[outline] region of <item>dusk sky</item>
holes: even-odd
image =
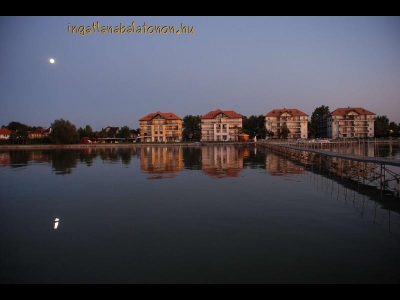
[[[109,126],[139,128],[139,118],[156,111],[173,112],[182,118],[186,115],[203,115],[214,109],[233,110],[246,116],[265,114],[276,108],[296,108],[310,115],[317,106],[328,105],[332,111],[339,107],[362,107],[379,115],[387,115],[390,120],[400,124],[400,17],[245,17],[231,16],[187,17],[183,16],[75,17],[2,16],[0,20],[0,99],[0,126],[15,121],[32,126],[49,127],[54,120],[62,118],[70,121],[78,127],[89,125],[96,131]],[[68,26],[91,26],[98,21],[101,26],[130,26],[134,21],[136,29],[145,22],[147,26],[174,26],[181,29],[181,23],[194,30],[193,34],[161,34],[135,33],[115,34],[89,33],[84,36],[68,31]],[[56,59],[54,65],[49,62],[50,58]]]

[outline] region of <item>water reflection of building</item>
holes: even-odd
[[[268,153],[266,156],[266,168],[272,176],[284,176],[288,174],[300,174],[304,172],[304,167],[298,165],[291,161],[286,158],[276,155],[272,153]]]
[[[239,173],[243,170],[244,165],[243,160],[243,151],[239,152],[235,147],[231,146],[218,146],[212,147],[202,147],[202,169],[204,173],[210,176],[218,178],[229,177],[237,177]]]
[[[50,157],[49,153],[41,151],[32,151],[30,152],[29,153],[29,159],[30,163],[32,161],[36,163],[43,163],[50,162]]]
[[[0,152],[0,166],[7,166],[9,165],[11,160],[10,157],[10,153],[8,152]]]
[[[153,179],[174,178],[176,172],[182,171],[184,163],[183,162],[183,149],[180,147],[145,147],[140,150],[140,158],[141,170],[148,174],[157,175],[159,176],[150,176],[148,179]]]

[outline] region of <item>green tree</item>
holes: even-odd
[[[201,138],[201,116],[197,115],[198,116],[188,115],[183,118],[183,124],[182,122],[183,130],[183,135],[184,139],[189,140],[200,140]]]
[[[315,137],[317,133],[317,129],[312,126],[310,121],[308,121],[308,136],[309,138],[314,137]]]
[[[125,126],[121,128],[118,134],[119,139],[120,138],[124,138],[126,139],[130,138],[131,132],[130,128],[127,126]]]
[[[254,136],[258,136],[260,138],[265,138],[266,132],[265,130],[264,132],[265,126],[265,116],[263,115],[255,116],[257,115],[253,115],[248,118],[245,115],[243,118],[243,132],[250,135],[251,138],[254,138]]]
[[[330,111],[329,106],[322,105],[314,110],[311,117],[311,124],[310,122],[309,127],[310,135],[313,136],[318,137],[318,125],[324,118],[325,117],[330,114]]]
[[[21,144],[25,144],[27,139],[28,139],[28,131],[29,131],[33,129],[27,125],[23,124],[19,122],[11,121],[7,127],[8,130],[12,131],[11,135],[10,133],[10,141],[14,143]]]
[[[79,139],[82,139],[83,137],[87,137],[87,135],[85,129],[84,129],[80,127],[80,129],[79,127],[77,131],[78,133]]]
[[[375,135],[376,137],[380,137],[387,136],[389,133],[389,124],[390,122],[387,116],[383,115],[384,116],[377,116],[375,120]]]
[[[93,130],[90,125],[86,125],[85,130],[88,137],[90,138],[94,137],[94,133]]]
[[[86,125],[84,129],[80,127],[78,130],[79,137],[80,139],[84,137],[88,137],[90,138],[94,137],[94,133],[90,125]]]
[[[77,131],[76,126],[70,123],[70,121],[61,119],[56,119],[51,125],[52,131],[50,135],[50,139],[52,143],[59,144],[68,144],[77,143],[79,139],[79,135]]]
[[[260,129],[259,129],[257,133],[257,138],[260,139],[265,139],[267,137],[268,131],[265,127]]]
[[[102,138],[107,138],[108,136],[105,128],[102,128],[101,132],[99,133],[99,137]]]
[[[289,134],[290,134],[290,130],[285,126],[281,129],[280,135],[280,139],[281,138],[287,139]]]
[[[396,123],[392,121],[391,123],[390,121],[388,128],[390,137],[391,136],[396,135],[396,137],[399,133],[399,128],[397,124]]]

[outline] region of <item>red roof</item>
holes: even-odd
[[[9,130],[5,127],[2,127],[0,130],[0,135],[9,135],[13,132]]]
[[[374,115],[376,114],[372,112],[364,109],[362,108],[354,108],[348,107],[346,108],[338,108],[331,113],[332,116],[343,116],[348,114],[349,112],[354,111],[360,115]]]
[[[173,113],[169,112],[167,113],[163,113],[159,111],[152,113],[140,119],[139,121],[149,121],[156,117],[158,115],[159,115],[165,119],[168,120],[182,120],[182,119]]]
[[[217,116],[222,113],[223,114],[227,117],[232,119],[233,118],[243,118],[243,116],[242,115],[237,113],[234,111],[223,111],[219,109],[212,111],[203,116],[201,119],[213,119]]]
[[[288,113],[293,116],[308,116],[307,114],[297,109],[288,109],[284,108],[282,109],[275,109],[269,112],[266,116],[267,117],[279,117],[284,113]]]

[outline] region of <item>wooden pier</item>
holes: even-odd
[[[296,145],[269,143],[263,143],[258,145],[264,147],[272,151],[283,155],[289,158],[297,160],[302,163],[311,165],[312,168],[316,167],[327,170],[329,174],[339,176],[343,179],[348,179],[357,181],[364,184],[372,184],[379,185],[381,191],[391,191],[396,197],[400,198],[400,160],[398,159],[371,157],[347,154],[333,151],[300,147]]]

